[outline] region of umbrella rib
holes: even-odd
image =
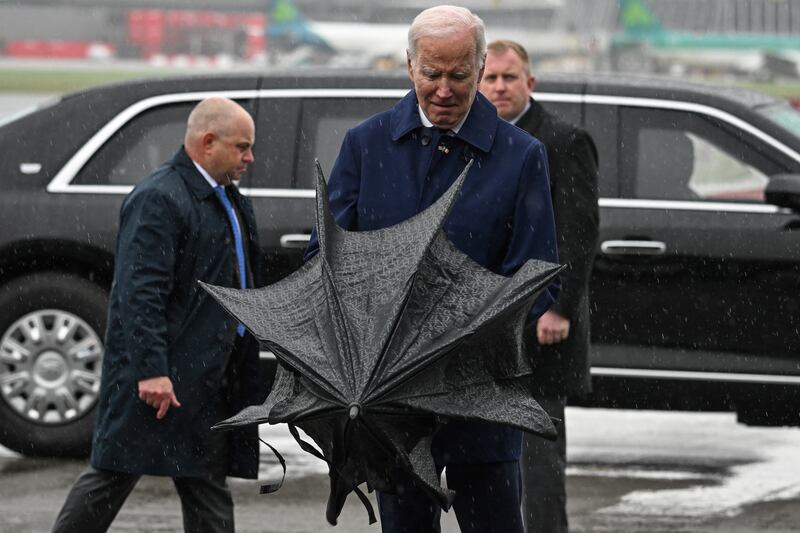
[[[421,362],[415,362],[399,369],[395,369],[395,374],[402,375],[402,377],[387,381],[381,388],[375,391],[374,397],[369,399],[371,402],[380,403],[379,397],[390,392],[413,379],[428,368],[438,362],[443,358],[454,352],[456,348],[466,340],[473,333],[469,333],[448,342],[447,346],[443,346],[432,352],[430,356]]]
[[[377,384],[370,381],[371,385],[365,397],[365,401],[370,400],[375,400],[374,396],[385,392],[385,389],[391,389],[408,379],[431,364],[436,361],[425,360],[421,362],[417,361],[409,367],[419,366],[419,369],[407,378],[393,383],[391,379],[386,382],[381,384]],[[380,353],[384,354],[394,338],[401,319],[410,299],[411,292],[409,292],[403,304],[402,311],[398,315],[391,334]],[[421,330],[417,329],[414,335],[410,339],[408,345],[412,345],[421,334]],[[453,284],[449,284],[443,294],[440,295],[439,300],[443,299],[445,295],[453,290]],[[434,311],[434,306],[429,306],[424,316],[426,320]],[[416,271],[412,277],[412,286],[418,274]],[[384,363],[387,359],[382,359],[380,363]],[[421,319],[420,324],[426,321]]]
[[[424,211],[428,212],[436,206],[444,207],[443,211],[436,222],[437,226],[436,230],[431,232],[421,254],[418,258],[411,278],[410,288],[414,286],[420,264],[427,258],[433,245],[441,234],[444,235],[442,228],[446,217],[452,208],[456,200],[458,192],[475,160],[471,158],[460,174],[456,177],[457,189],[453,190],[454,184],[431,206]],[[374,366],[362,396],[366,400],[380,384],[374,383],[381,374],[377,371],[378,367],[385,371],[385,358],[386,350],[393,340],[402,316],[407,307],[411,291],[408,291],[400,311],[395,318],[391,333],[379,351],[379,362]],[[432,311],[430,309],[425,316],[429,316]]]
[[[331,398],[340,401],[344,406],[348,400],[342,396],[337,389],[324,379],[310,365],[304,364],[301,359],[290,358],[285,355],[288,351],[278,344],[272,341],[266,340],[260,341],[275,354],[276,358],[290,368],[298,372],[331,396]],[[314,394],[322,399],[330,401],[328,398],[321,398],[318,394]]]
[[[406,294],[400,310],[393,321],[391,332],[378,352],[378,363],[374,365],[367,382],[363,397],[363,402],[368,402],[372,398],[372,394],[377,386],[376,382],[378,378],[385,370],[387,364],[387,350],[395,336],[402,318],[407,307],[411,295],[409,290]],[[415,271],[411,277],[409,285],[412,287],[417,276]]]
[[[330,301],[337,313],[331,313],[331,316],[338,329],[343,335],[343,346],[341,347],[344,352],[343,357],[336,357],[342,377],[350,377],[349,381],[343,380],[350,389],[350,398],[354,396],[353,384],[355,383],[355,375],[352,366],[344,363],[353,361],[353,351],[350,341],[351,337],[349,324],[338,293],[331,270],[332,270],[325,257],[322,258],[323,264],[322,273],[325,275],[328,282],[324,286]]]
[[[394,381],[388,380],[379,387],[371,388],[369,400],[377,402],[376,398],[399,386],[438,361],[452,351],[459,344],[463,343],[474,331],[462,335],[449,342],[446,350],[441,349],[434,351],[432,355],[421,362],[415,361],[405,367],[393,368],[392,374],[405,376]],[[495,302],[502,297],[507,301],[506,305],[493,316],[487,319],[480,326],[485,327],[502,317],[514,311],[531,293],[536,292],[536,288],[531,289],[530,286],[520,285],[513,292],[504,294],[503,290],[496,290],[489,301]],[[452,290],[451,284],[446,291]],[[405,375],[406,371],[410,371],[410,375]],[[558,272],[551,274],[551,279]],[[414,338],[419,336],[419,329]],[[542,284],[542,290],[547,284]],[[425,316],[430,315],[430,310]]]

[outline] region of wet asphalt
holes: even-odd
[[[727,413],[673,413],[642,411],[615,411],[569,408],[567,416],[568,446],[568,511],[572,532],[647,533],[669,532],[782,533],[800,531],[800,428],[750,428],[736,424],[734,415]],[[285,455],[288,469],[284,486],[275,494],[259,495],[259,483],[276,481],[281,471],[268,449],[263,451],[260,481],[229,480],[236,504],[236,531],[270,533],[379,532],[379,524],[369,526],[365,510],[356,497],[350,496],[336,528],[325,523],[324,514],[328,489],[325,465],[299,450],[283,427],[262,427],[262,436]],[[0,451],[0,533],[48,532],[73,480],[85,466],[85,461],[24,458],[4,450]],[[180,504],[169,479],[145,477],[139,483],[112,526],[111,532],[169,532],[182,530]],[[460,531],[451,512],[443,516],[443,533]]]

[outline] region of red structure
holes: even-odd
[[[223,55],[238,59],[253,60],[263,55],[265,48],[264,32],[266,21],[266,15],[257,13],[230,13],[213,11],[144,9],[129,11],[127,19],[127,45],[139,49],[141,58],[150,59],[156,56],[172,57],[177,55],[211,59]]]
[[[2,54],[8,57],[30,59],[106,59],[116,54],[116,49],[113,44],[95,41],[69,41],[55,40],[24,39],[6,41]]]
[[[188,64],[199,63],[214,63],[222,61],[256,61],[264,56],[266,43],[265,36],[266,14],[252,12],[236,13],[215,11],[146,9],[129,10],[124,16],[125,26],[119,33],[120,37],[115,43],[92,40],[8,39],[0,47],[0,53],[7,57],[33,59],[106,59],[116,57],[124,57],[167,62],[180,60]]]

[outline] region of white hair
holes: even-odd
[[[445,38],[466,30],[473,31],[475,45],[476,63],[479,67],[483,66],[486,49],[485,26],[481,18],[474,14],[468,9],[462,7],[449,5],[441,5],[424,10],[415,17],[408,31],[408,44],[409,56],[412,62],[416,57],[417,50],[416,45],[419,40],[424,37]]]

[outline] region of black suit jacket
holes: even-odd
[[[597,244],[599,219],[598,208],[598,159],[596,147],[588,133],[572,125],[559,120],[545,110],[541,104],[531,98],[531,107],[515,124],[530,133],[545,144],[547,152],[560,262],[569,266],[561,275],[561,290],[557,302],[550,308],[570,320],[570,335],[565,341],[551,346],[540,346],[536,340],[535,325],[526,328],[526,340],[534,368],[535,393],[544,396],[572,396],[588,393],[591,387],[588,356],[590,327],[588,285]]]

